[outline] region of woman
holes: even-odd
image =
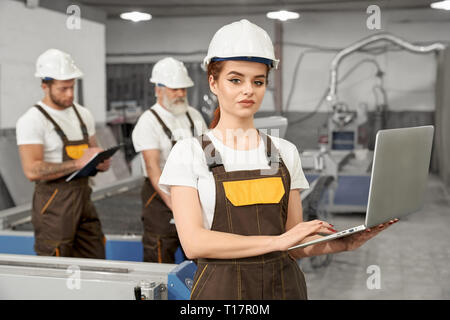
[[[267,85],[269,70],[277,66],[272,43],[264,30],[246,20],[242,20],[221,28],[212,39],[205,62],[211,91],[217,96],[219,104],[209,131],[198,139],[192,138],[179,141],[172,150],[159,182],[162,189],[171,193],[175,223],[184,251],[189,259],[198,259],[198,267],[191,292],[191,299],[307,299],[305,279],[295,259],[303,257],[356,249],[387,226],[381,225],[379,229],[287,252],[288,248],[302,242],[335,232],[332,225],[318,220],[303,222],[299,189],[309,188],[301,167],[299,154],[295,146],[286,140],[266,135],[254,128],[253,119],[262,102]]]

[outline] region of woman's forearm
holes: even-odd
[[[204,229],[195,230],[195,236],[186,236],[181,239],[182,245],[187,257],[191,259],[202,258],[229,259],[255,256],[265,254],[269,252],[276,251],[276,236],[246,236]]]
[[[229,259],[255,256],[277,251],[284,251],[303,240],[312,234],[322,233],[326,234],[331,233],[329,224],[320,220],[316,220],[295,224],[282,234],[278,235],[247,236],[230,233],[211,230],[205,227],[197,189],[192,187],[180,186],[171,186],[171,193],[174,217],[179,237],[185,253],[189,259],[204,258]]]

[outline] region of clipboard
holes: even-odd
[[[74,172],[66,178],[66,182],[72,181],[73,179],[90,176],[96,173],[96,169],[97,165],[106,160],[112,157],[116,152],[119,149],[124,145],[119,143],[119,145],[109,148],[93,156],[85,166],[78,170]]]

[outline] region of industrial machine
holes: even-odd
[[[376,77],[379,78],[380,85],[374,86],[373,90],[376,99],[375,114],[375,119],[372,132],[374,137],[377,131],[385,128],[385,114],[388,108],[387,101],[387,96],[382,84],[382,79],[384,74],[377,62],[373,59],[365,59],[361,61],[343,77],[338,80],[338,69],[343,59],[369,45],[378,42],[389,42],[407,51],[420,54],[426,54],[445,50],[445,45],[441,43],[435,43],[428,45],[416,45],[408,42],[396,36],[387,34],[378,34],[364,38],[345,48],[338,53],[333,59],[330,66],[330,76],[329,91],[326,99],[331,109],[332,114],[329,119],[328,124],[328,147],[332,150],[353,150],[363,148],[359,129],[361,125],[367,121],[367,106],[361,105],[357,108],[350,108],[346,102],[340,101],[337,95],[337,91],[338,83],[350,73],[363,63],[368,62],[375,64],[377,68]],[[382,97],[381,102],[378,96],[381,93]],[[370,144],[367,140],[365,144]]]
[[[137,262],[55,257],[45,257],[26,255],[0,254],[0,300],[9,300],[127,300],[188,300],[196,267],[192,261],[187,261],[178,265]]]
[[[391,34],[377,34],[360,40],[337,53],[330,63],[330,82],[326,98],[331,112],[324,130],[319,133],[319,150],[303,150],[302,155],[302,165],[308,179],[312,182],[320,176],[329,176],[333,178],[333,182],[328,189],[324,191],[323,200],[327,212],[337,213],[344,212],[365,212],[367,198],[369,190],[373,143],[375,135],[378,130],[386,128],[386,112],[388,108],[387,96],[382,84],[383,72],[377,62],[373,59],[364,59],[338,80],[338,69],[343,59],[369,45],[378,42],[389,42],[410,52],[423,54],[439,52],[445,49],[445,44],[435,43],[425,46],[412,44]],[[365,61],[375,64],[377,68],[376,76],[380,84],[373,87],[376,102],[371,123],[368,123],[368,106],[362,103],[357,107],[350,107],[350,103],[338,99],[337,90],[338,84]]]
[[[330,149],[335,150],[348,150],[361,149],[363,148],[360,137],[360,126],[364,124],[367,120],[367,108],[363,105],[357,110],[352,110],[347,104],[340,102],[333,105],[333,112],[328,121],[328,131],[329,129],[328,140]]]

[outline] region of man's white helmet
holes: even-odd
[[[75,64],[71,56],[64,52],[57,49],[49,49],[40,55],[37,60],[36,65],[36,70],[35,77],[42,78],[42,79],[49,78],[57,80],[66,80],[79,78],[83,76],[83,74],[79,68]]]
[[[245,19],[224,26],[217,31],[213,37],[210,43],[207,55],[204,59],[203,64],[206,70],[207,65],[213,60],[247,60],[265,63],[277,68],[279,60],[275,58],[274,48],[271,39],[265,30]]]
[[[155,64],[153,68],[151,77],[149,81],[156,84],[160,84],[172,89],[186,88],[194,86],[193,82],[189,76],[186,68],[182,62],[175,59],[171,57],[167,57],[160,60]]]

